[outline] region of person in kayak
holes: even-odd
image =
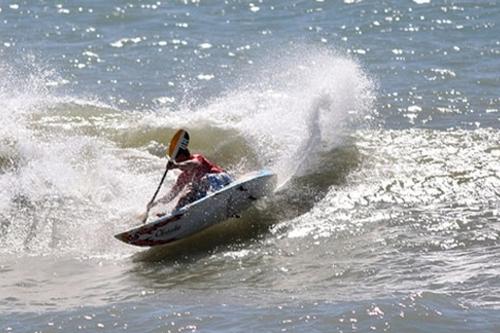
[[[177,169],[182,172],[178,177],[175,184],[169,192],[165,196],[154,202],[148,205],[148,210],[160,203],[167,204],[179,195],[184,189],[185,193],[179,199],[175,207],[176,210],[207,195],[208,192],[213,192],[219,190],[233,181],[232,177],[223,169],[210,161],[201,154],[192,154],[187,148],[179,150],[174,161],[168,163],[168,169]]]

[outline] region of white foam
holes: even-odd
[[[38,254],[69,252],[101,255],[110,251],[110,246],[120,245],[109,241],[110,236],[127,222],[125,216],[130,216],[130,210],[139,210],[149,194],[142,186],[152,188],[155,178],[136,171],[129,163],[145,156],[137,157],[141,152],[133,149],[118,149],[104,137],[97,137],[77,131],[79,124],[83,122],[85,126],[100,125],[100,114],[104,121],[107,117],[104,104],[69,96],[57,97],[49,83],[59,80],[55,72],[46,69],[30,57],[22,63],[27,67],[14,67],[0,62],[0,108],[4,111],[0,120],[0,161],[3,168],[0,172],[0,252]],[[53,111],[57,107],[66,104],[95,113],[90,119],[81,114],[72,116],[71,110]],[[143,196],[144,200],[136,200]]]

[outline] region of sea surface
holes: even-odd
[[[236,0],[132,1],[0,0],[0,332],[487,332],[500,332],[500,2],[495,0]],[[241,215],[179,243],[151,249],[128,246],[112,236],[137,225],[164,172],[168,141],[179,127],[191,133],[191,150],[201,152],[236,176],[265,167],[279,175],[277,192]],[[171,188],[177,174],[168,173],[163,189]]]

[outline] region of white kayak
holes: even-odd
[[[266,169],[247,174],[218,191],[210,194],[171,213],[152,222],[115,235],[116,238],[128,244],[140,246],[155,246],[170,243],[185,238],[206,228],[226,220],[237,215],[251,206],[254,201],[272,193],[276,186],[276,175]]]

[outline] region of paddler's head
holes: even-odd
[[[188,148],[184,149],[180,148],[175,159],[175,161],[179,163],[187,160],[191,158],[191,154]]]

